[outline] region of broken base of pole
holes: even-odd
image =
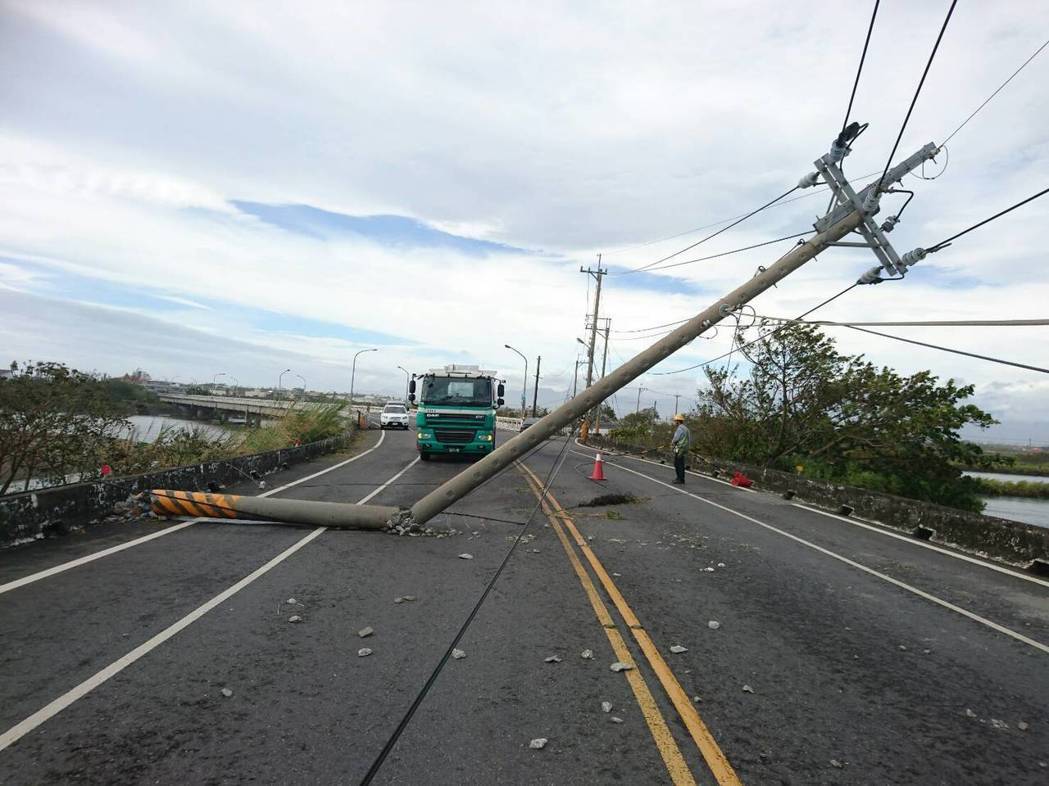
[[[153,512],[160,516],[179,516],[236,519],[262,519],[272,522],[346,529],[377,530],[392,529],[395,524],[400,527],[394,531],[407,532],[403,518],[406,514],[410,523],[410,514],[396,507],[386,506],[269,498],[172,490],[153,490],[149,492]]]

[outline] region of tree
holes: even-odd
[[[41,477],[53,483],[63,483],[68,474],[94,474],[103,461],[106,448],[117,434],[130,426],[124,417],[127,408],[112,397],[105,383],[92,376],[57,363],[27,363],[14,370],[13,376],[0,380],[0,494],[6,493],[16,478],[24,478],[26,490],[32,477]]]
[[[996,422],[989,414],[964,401],[973,394],[972,386],[958,386],[952,379],[942,384],[928,370],[904,378],[888,368],[877,368],[862,357],[838,354],[833,341],[812,325],[791,325],[750,346],[744,355],[751,365],[745,378],[737,367],[706,370],[706,386],[699,390],[699,420],[696,443],[700,450],[722,457],[789,469],[800,463],[808,474],[970,509],[981,509],[974,484],[959,471],[956,464],[978,465],[989,461],[978,446],[963,442],[957,433],[966,423],[986,427]]]

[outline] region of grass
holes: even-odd
[[[982,478],[975,478],[978,486],[979,493],[988,496],[1007,496],[1049,499],[1049,483],[1021,481],[1004,481]]]

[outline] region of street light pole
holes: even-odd
[[[291,373],[291,369],[289,368],[281,372],[278,379],[278,400],[282,400],[282,379],[285,373]]]
[[[376,348],[370,348],[361,350],[354,354],[353,359],[351,373],[350,407],[352,409],[354,402],[355,367],[356,366],[357,358],[360,354],[367,352],[378,351]]]
[[[504,344],[504,347],[514,352],[520,356],[524,362],[524,374],[522,382],[521,399],[521,417],[522,421],[526,415],[526,390],[528,382],[528,361],[525,355],[515,348],[508,344]]]
[[[293,375],[300,379],[302,383],[303,392],[302,399],[305,399],[306,393],[306,381],[304,377],[296,373]]]
[[[398,365],[397,368],[403,371],[406,375],[406,382],[405,395],[404,399],[407,406],[408,403],[409,388],[410,378],[410,372],[402,366]]]

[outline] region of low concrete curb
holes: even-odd
[[[917,539],[926,540],[1017,566],[1029,567],[1037,560],[1049,560],[1049,529],[1010,520],[968,512],[940,505],[854,487],[812,480],[791,473],[692,455],[693,465],[702,462],[699,470],[711,475],[715,471],[726,480],[737,470],[755,481],[755,488],[782,494],[793,492],[792,498],[840,515],[846,507],[851,515],[912,535]],[[660,452],[641,447],[591,439],[592,446],[599,444],[627,453],[657,460],[665,458]]]
[[[86,526],[110,514],[116,506],[139,492],[156,488],[187,490],[205,490],[209,482],[226,485],[265,475],[291,465],[333,452],[348,444],[351,433],[295,447],[118,478],[73,484],[42,490],[0,496],[0,547],[13,545],[72,528]]]

